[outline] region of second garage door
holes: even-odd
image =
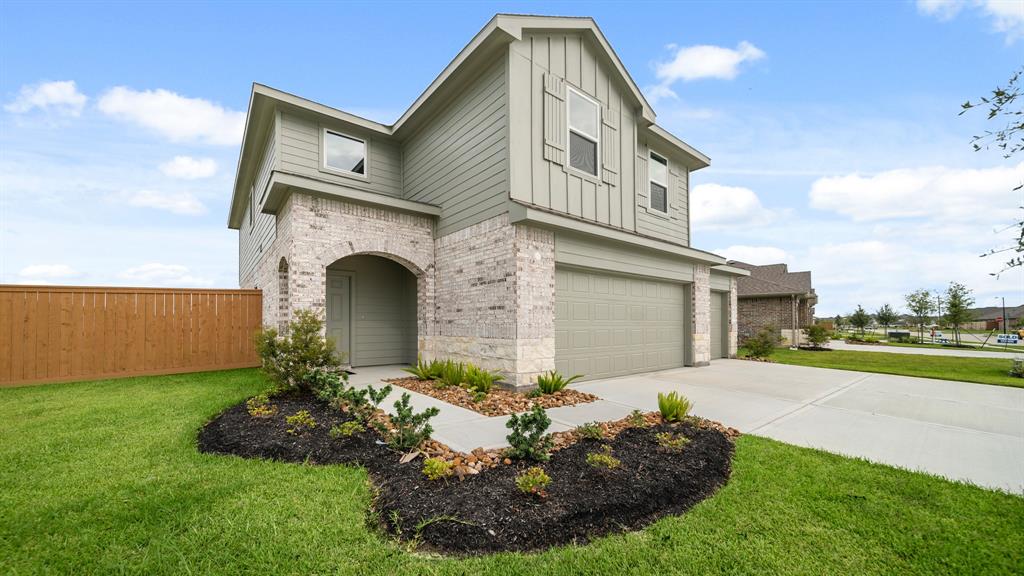
[[[725,315],[724,294],[720,292],[711,292],[710,317],[711,359],[717,359],[725,357],[724,350],[724,325]]]
[[[685,294],[683,284],[657,281],[637,277],[569,268],[556,268],[556,368],[565,375],[584,374],[587,380],[683,366],[684,361],[684,341]]]

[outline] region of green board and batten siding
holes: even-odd
[[[255,175],[252,189],[255,195],[246,208],[242,224],[239,230],[240,239],[239,246],[239,286],[253,286],[255,269],[264,250],[268,249],[276,237],[276,215],[262,213],[261,209],[267,193],[267,186],[278,158],[276,126],[272,125],[266,140],[263,154]]]
[[[669,216],[648,214],[646,168],[647,143],[637,129],[637,114],[628,96],[628,89],[597,47],[578,33],[533,31],[525,33],[522,40],[513,42],[509,51],[510,179],[511,197],[515,200],[605,225],[683,245],[689,245],[688,220],[687,168],[678,162],[672,150],[654,150],[669,159]],[[564,112],[554,109],[565,105],[555,96],[553,107],[545,84],[547,74],[601,102],[602,108],[601,176],[590,177],[545,158],[546,137],[565,129]],[[545,118],[545,107],[554,112],[553,117]]]
[[[438,222],[437,235],[442,236],[501,214],[506,211],[508,192],[508,128],[505,63],[504,58],[498,58],[481,72],[472,86],[462,92],[404,142],[404,182],[406,199],[441,206],[442,214]]]

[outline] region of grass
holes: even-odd
[[[988,358],[973,358],[957,356],[935,356],[878,352],[836,350],[820,352],[779,348],[770,357],[777,362],[786,364],[890,374],[961,381],[1013,387],[1024,387],[1024,379],[1013,377],[1008,374],[1012,364],[1012,359]],[[741,348],[740,355],[746,354]]]
[[[697,574],[701,573],[902,574],[1011,574],[1024,565],[1024,498],[749,436],[739,438],[733,479],[723,490],[682,517],[665,518],[640,532],[603,538],[588,546],[568,546],[537,554],[509,554],[456,560],[411,553],[380,536],[366,525],[371,492],[366,473],[359,468],[304,466],[199,454],[194,445],[197,428],[217,412],[261,390],[263,384],[252,370],[0,389],[0,569],[0,573],[272,574]]]

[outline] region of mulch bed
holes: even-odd
[[[679,514],[712,495],[730,479],[734,431],[708,421],[696,420],[672,425],[663,423],[641,428],[627,427],[619,421],[601,426],[615,438],[600,440],[578,439],[553,453],[549,462],[540,464],[551,478],[545,499],[521,493],[515,486],[515,476],[535,463],[515,461],[457,479],[429,481],[421,472],[422,459],[400,464],[401,454],[384,445],[375,431],[362,432],[344,440],[329,437],[329,428],[350,418],[310,397],[294,396],[272,399],[279,412],[266,420],[250,417],[243,402],[221,413],[200,431],[198,441],[200,451],[309,464],[354,464],[366,467],[377,489],[373,512],[380,528],[394,537],[424,549],[453,554],[477,554],[504,551],[531,551],[572,543],[583,543],[602,535],[638,529],[666,515]],[[608,471],[588,465],[586,455],[599,449],[603,443],[609,445],[622,466]],[[306,409],[318,423],[314,429],[298,436],[290,435],[284,417]],[[681,452],[658,446],[655,435],[666,430],[691,439]],[[644,417],[650,422],[657,420],[650,414]]]
[[[391,384],[429,396],[489,416],[500,416],[527,411],[537,404],[546,409],[589,403],[598,400],[598,396],[567,388],[553,394],[530,398],[524,393],[495,388],[483,399],[478,402],[474,401],[473,393],[463,387],[451,386],[440,388],[435,385],[433,381],[421,381],[415,377],[386,380]]]
[[[822,346],[818,346],[804,345],[802,346],[798,346],[798,349],[802,351],[812,351],[819,352],[828,351],[832,351],[833,349],[828,347]]]

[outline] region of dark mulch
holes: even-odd
[[[834,349],[828,347],[820,346],[802,345],[797,348],[802,351],[829,352]]]
[[[461,554],[536,550],[569,543],[584,543],[597,536],[641,528],[663,516],[682,513],[709,496],[729,480],[733,442],[719,430],[696,426],[690,423],[626,429],[611,441],[584,440],[555,452],[549,462],[540,464],[552,479],[544,499],[518,492],[513,478],[532,463],[517,463],[490,469],[462,480],[428,481],[421,473],[421,459],[408,464],[399,464],[400,454],[383,445],[375,432],[369,431],[341,441],[328,436],[330,427],[347,419],[344,414],[332,410],[310,398],[274,399],[280,411],[273,418],[262,420],[250,418],[243,404],[228,409],[201,430],[198,443],[201,451],[286,461],[322,464],[359,464],[366,467],[379,491],[374,506],[381,528],[402,540],[413,540],[421,547],[442,552]],[[609,444],[622,466],[613,470],[595,469],[585,462],[586,455],[605,443]],[[289,435],[283,418],[306,408],[318,423],[316,429],[299,436]],[[672,452],[656,444],[655,433],[670,430],[691,440],[682,452]]]

